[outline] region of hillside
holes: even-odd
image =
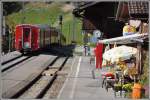
[[[63,2],[55,2],[48,4],[49,3],[39,2],[33,2],[31,3],[27,3],[25,6],[24,12],[23,13],[21,9],[19,12],[13,13],[10,15],[6,17],[6,22],[10,27],[14,29],[15,25],[20,24],[23,22],[27,24],[47,24],[54,27],[59,27],[59,15],[63,15],[63,23],[62,30],[63,34],[66,38],[67,39],[67,43],[70,43],[72,39],[73,27],[73,18],[72,11],[74,7],[70,4],[67,4]],[[77,43],[81,43],[82,41],[81,26],[81,22],[78,18],[76,21],[75,28],[76,26],[75,34]],[[23,20],[24,18],[24,22]]]

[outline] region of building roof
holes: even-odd
[[[94,5],[100,2],[80,2],[82,3],[78,3],[77,7],[79,8],[77,9],[84,9]]]
[[[96,1],[92,1],[94,2],[85,2],[77,3],[75,9],[73,10],[73,14],[77,17],[82,17],[86,16],[86,12],[91,13],[87,15],[92,15],[95,16],[93,14],[99,15],[105,17],[114,17],[114,10],[115,8],[118,4],[118,2],[103,2],[105,1],[102,2],[98,1],[100,2]],[[105,13],[106,10],[107,13]]]
[[[148,20],[149,6],[147,1],[131,1],[127,2],[119,2],[118,8],[116,16],[116,19],[123,20],[128,20],[129,18],[133,19]]]
[[[145,33],[141,34],[136,34],[125,36],[118,37],[109,39],[99,40],[99,43],[103,43],[106,44],[104,43],[108,44],[106,43],[112,44],[116,43],[117,44],[126,44],[140,42],[140,43],[143,42],[144,39],[148,38],[148,33]]]
[[[148,2],[134,1],[135,2],[131,1],[133,2],[128,2],[129,14],[148,14]]]

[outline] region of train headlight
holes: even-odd
[[[29,48],[29,42],[25,42],[24,45],[25,48]]]

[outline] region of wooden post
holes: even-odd
[[[137,50],[136,63],[136,68],[138,72],[139,75],[141,72],[141,44],[139,43],[137,44],[137,48],[138,52]]]
[[[139,44],[139,72],[141,75],[142,71],[141,73],[142,68],[141,61],[142,63],[141,59],[142,61],[141,57],[142,59],[141,55],[142,57],[141,51],[142,53],[142,46],[143,45]]]

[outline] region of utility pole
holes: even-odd
[[[5,19],[3,11],[3,3],[1,2],[0,1],[1,5],[1,12],[0,10],[1,14],[1,18],[0,16],[1,20],[1,24],[2,22],[1,26],[2,25],[0,30],[1,30],[0,42],[1,44],[0,48],[1,52],[0,50],[1,54],[3,51],[2,50],[3,46],[2,48],[2,41],[3,43],[5,42],[1,40],[3,40],[3,35],[7,35],[5,33]]]
[[[6,35],[6,32],[5,27],[6,29],[5,21],[5,17],[6,16],[2,15],[2,19],[3,27],[2,25],[3,29],[3,33],[1,34]]]
[[[1,23],[0,26],[0,67],[2,63],[2,31],[3,33],[2,29],[2,25]],[[3,9],[2,11],[3,7],[3,4],[1,0],[0,3],[0,21],[2,24],[3,19],[2,21],[3,13]],[[2,97],[2,82],[0,82],[0,89],[1,87],[0,92],[0,97]],[[0,71],[0,73],[1,75],[0,74],[0,79],[2,74],[1,73]]]
[[[74,15],[73,16],[73,41],[75,41],[75,25],[76,19]]]
[[[1,23],[0,26],[0,67],[2,63],[2,58],[1,60],[2,56],[2,33],[3,33],[2,29],[2,25]],[[3,13],[3,9],[2,11],[3,7],[3,4],[1,0],[0,3],[0,21],[2,24],[3,19],[2,21]],[[0,82],[0,89],[1,87],[0,92],[0,93],[2,93],[2,82]],[[2,98],[2,94],[1,94],[0,95]],[[1,73],[1,72],[0,71],[0,73]],[[1,77],[1,76],[0,75],[0,77]]]
[[[69,28],[68,26],[69,29],[68,32],[69,30],[68,34],[69,32],[68,37],[68,43],[69,45],[70,35],[70,22],[69,24]]]
[[[76,28],[76,19],[74,14],[73,16],[73,28],[72,37],[72,41],[75,41],[76,39],[75,34],[76,30],[75,32]],[[76,2],[75,1],[74,3],[75,9],[77,6]]]
[[[7,29],[8,33],[9,41],[9,53],[11,50],[11,34],[12,34],[9,29],[8,27],[8,31]]]
[[[60,43],[59,43],[60,45],[62,41],[61,41],[62,29],[62,24],[63,16],[61,15],[59,15],[59,19],[60,31],[60,35],[59,40],[60,38]]]
[[[22,24],[26,23],[25,22],[25,18],[24,13],[25,12],[24,7],[24,1],[22,1]]]

